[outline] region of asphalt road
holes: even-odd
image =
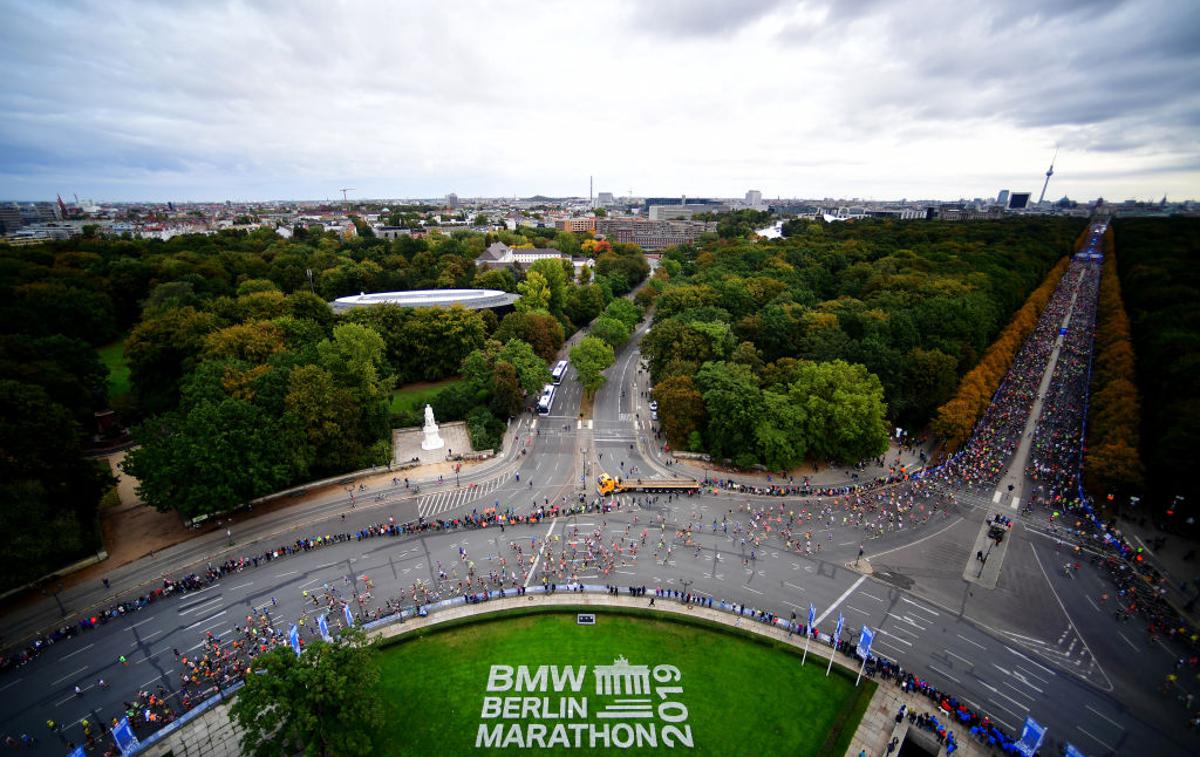
[[[1200,748],[1195,733],[1185,730],[1183,706],[1156,689],[1179,652],[1147,638],[1136,622],[1118,623],[1098,600],[1106,585],[1087,565],[1075,579],[1064,576],[1054,540],[1034,515],[1013,529],[996,589],[984,589],[962,579],[981,523],[996,507],[990,492],[956,492],[957,505],[942,509],[925,523],[871,537],[860,528],[836,525],[817,530],[818,554],[790,552],[777,537],[756,548],[740,541],[750,517],[744,506],[799,508],[799,500],[706,494],[689,497],[622,497],[619,511],[572,516],[534,526],[438,533],[333,544],[226,576],[204,591],[166,600],[55,646],[33,662],[0,678],[0,717],[5,735],[36,734],[43,754],[61,753],[62,747],[43,725],[52,717],[78,742],[80,718],[106,721],[139,689],[177,686],[180,665],[173,652],[197,649],[206,631],[225,637],[255,609],[269,606],[277,623],[290,624],[306,612],[303,592],[329,585],[361,587],[360,576],[370,575],[374,598],[409,597],[415,581],[453,595],[468,559],[485,573],[513,554],[512,544],[532,546],[550,533],[568,542],[592,534],[609,543],[648,528],[669,543],[676,529],[690,523],[695,544],[655,556],[649,548],[623,555],[607,576],[576,563],[565,570],[582,582],[676,588],[804,619],[809,603],[816,607],[819,630],[831,631],[839,613],[845,616],[847,638],[864,624],[879,629],[875,650],[958,696],[1017,732],[1027,714],[1049,727],[1049,741],[1069,740],[1088,754],[1190,754]],[[578,419],[579,386],[568,373],[549,416],[525,416],[513,428],[515,454],[439,487],[425,482],[418,496],[392,486],[334,496],[240,524],[231,547],[224,533],[205,535],[111,573],[114,591],[131,591],[236,555],[249,555],[306,536],[359,529],[388,519],[443,518],[498,504],[525,513],[537,505],[593,497],[595,478],[602,470],[617,475],[637,467],[644,476],[687,474],[679,465],[667,466],[654,438],[637,348],[644,324],[607,373],[609,379],[595,399],[592,423]],[[110,596],[101,586],[74,588],[8,620],[9,637],[53,624],[66,609],[85,608]],[[536,586],[557,567],[522,568],[519,582]],[[872,576],[852,568],[859,544],[864,542]],[[101,676],[111,688],[95,686]]]

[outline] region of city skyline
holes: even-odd
[[[1055,149],[1059,151],[1046,199],[1193,199],[1200,184],[1200,89],[1191,30],[1200,25],[1200,8],[1170,1],[959,3],[952,14],[933,0],[900,6],[872,0],[832,4],[773,0],[746,2],[483,4],[437,8],[420,4],[210,4],[74,3],[41,7],[5,1],[0,59],[11,73],[0,97],[0,201],[87,197],[109,201],[340,200],[342,187],[355,187],[350,198],[587,196],[588,174],[595,174],[595,189],[616,195],[737,197],[754,188],[766,196],[875,200],[993,197],[1002,189],[1038,193]]]

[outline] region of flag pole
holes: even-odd
[[[866,658],[864,656],[856,681],[855,686],[858,686],[862,676],[863,672],[865,669]]]
[[[833,646],[827,668],[826,677],[830,675],[833,659],[836,653],[837,649],[837,644],[838,640],[834,638],[833,642]]]
[[[806,627],[806,641],[802,658],[802,667],[805,663],[809,644],[811,637],[811,629]]]

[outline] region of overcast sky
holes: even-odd
[[[956,198],[994,195],[1001,188],[1037,192],[1056,145],[1060,150],[1047,198],[1200,198],[1200,3],[1193,0],[903,0],[742,0],[334,2],[218,2],[41,2],[0,0],[0,198],[128,200],[325,199],[353,186],[352,197],[587,195],[589,173],[597,191],[641,195],[737,196],[756,188],[767,197]]]

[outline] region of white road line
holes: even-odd
[[[187,626],[185,630],[189,630],[214,619],[221,616],[225,615],[227,611],[223,610],[218,613],[214,615],[204,619],[197,621],[191,625]]]
[[[1014,705],[1022,708],[1028,713],[1028,707],[1021,702],[1018,702],[989,684],[982,679],[977,677],[977,679],[983,686],[997,695],[1009,701]],[[1018,714],[1014,712],[1013,714]]]
[[[1120,730],[1125,731],[1124,727],[1118,723],[1097,710],[1093,708],[1089,705],[1085,705],[1086,708],[1118,728]]]
[[[131,646],[135,648],[163,632],[162,630],[158,630],[148,634],[133,642]]]
[[[253,585],[253,581],[246,583],[231,587],[230,586],[231,590],[234,590],[248,587]]]
[[[94,643],[89,643],[89,644],[66,655],[61,659],[65,660],[70,658],[89,649],[94,646]]]
[[[159,655],[163,654],[167,650],[163,649],[153,653],[139,660],[135,660],[133,664],[141,664],[149,661],[156,660]],[[196,646],[202,646],[204,642],[202,642]]]
[[[941,670],[935,666],[931,664],[926,666],[931,670],[947,678],[956,683],[961,684],[961,681],[953,676],[946,672]]]
[[[1001,491],[997,490],[994,494],[992,501],[997,505],[1000,501],[1002,495]]]
[[[893,639],[910,647],[913,647],[912,643],[902,638],[896,636],[883,629],[877,629],[877,632],[885,635]]]
[[[992,706],[1000,709],[1011,714],[1016,717],[1020,720],[1025,716],[1021,714],[1016,712],[1004,706],[997,703],[989,698],[985,700]]]
[[[276,577],[278,578],[296,574],[298,571],[292,570],[294,571],[288,571],[280,574],[276,574],[275,578]]]
[[[1107,685],[1107,691],[1113,691],[1112,682],[1099,664],[1082,634],[1076,626],[1049,578],[1033,545],[1029,543],[1030,548],[1051,592],[1071,627],[1082,644],[1084,650],[1092,660],[1095,668],[1104,678]]]
[[[0,688],[0,693],[23,681],[23,678],[19,678],[10,682],[4,686]]]
[[[1051,675],[1057,675],[1054,671],[1042,665],[1028,657],[1006,645],[1004,645],[1007,650],[1013,654],[1023,659],[1043,671]]]
[[[870,615],[870,613],[849,605],[847,603],[846,608],[847,610],[865,615]]]
[[[554,518],[544,538],[542,548],[538,552],[531,567],[524,583],[524,587],[528,588],[539,564],[543,552],[549,539],[552,534],[557,523],[557,518]]]
[[[968,665],[974,665],[975,663],[954,653],[950,649],[945,649],[946,654]]]
[[[815,619],[815,624],[818,628],[823,621],[827,617],[852,593],[867,579],[867,575],[862,575],[825,610],[820,616]]]
[[[86,665],[76,670],[71,672],[52,682],[52,685],[57,685],[62,682],[67,680],[88,669]]]
[[[1029,698],[1031,705],[1036,699],[1036,697],[1021,690],[1006,681],[1002,681],[1001,684],[1007,686],[1014,691],[1017,695]]]
[[[869,559],[873,559],[902,549],[907,549],[938,536],[956,525],[964,519],[959,515],[954,521],[935,532],[912,542],[869,555]]]
[[[975,646],[980,649],[986,650],[986,647],[975,642],[965,637],[960,634],[955,635],[962,640],[967,642]]]
[[[127,630],[132,630],[140,626],[153,620],[157,616],[150,616],[150,617],[136,623],[130,626]]]
[[[761,595],[763,595],[763,592],[753,588],[747,585],[744,585],[743,588],[754,593]]]
[[[904,650],[900,650],[899,648],[892,646],[886,641],[881,639],[877,639],[873,644],[878,644],[885,647],[889,647],[894,650],[896,654],[907,654]]]
[[[161,679],[162,676],[166,676],[174,672],[174,668],[170,670],[166,671],[159,675],[139,685],[139,689],[143,688],[156,681]]]
[[[1086,598],[1088,602],[1096,611],[1100,611],[1100,608],[1090,596],[1085,595],[1085,600]]]
[[[901,596],[900,599],[905,602],[917,608],[934,616],[938,616],[941,614],[924,606],[905,597]]]
[[[905,635],[915,639],[919,638],[919,635],[910,631],[906,629],[898,628],[893,628],[892,631],[905,634]]]
[[[1121,631],[1117,631],[1118,635],[1136,652],[1142,651],[1127,637]]]
[[[321,581],[321,578],[318,577],[311,580],[300,585],[298,588],[303,588]]]
[[[1112,752],[1116,753],[1116,748],[1111,746],[1082,727],[1077,725],[1076,728],[1083,733]]]
[[[902,621],[921,631],[928,630],[929,626],[923,626],[915,622],[915,620],[910,617],[906,615],[904,616],[892,616]]]
[[[784,585],[794,589],[798,591],[804,591],[803,587],[784,581]]]
[[[874,600],[881,602],[886,601],[883,599],[875,596],[865,591],[864,590],[861,594]]]
[[[185,610],[181,610],[178,614],[182,616],[196,612],[204,612],[218,605],[222,602],[222,597],[216,597],[209,600],[207,600],[191,607]]]

